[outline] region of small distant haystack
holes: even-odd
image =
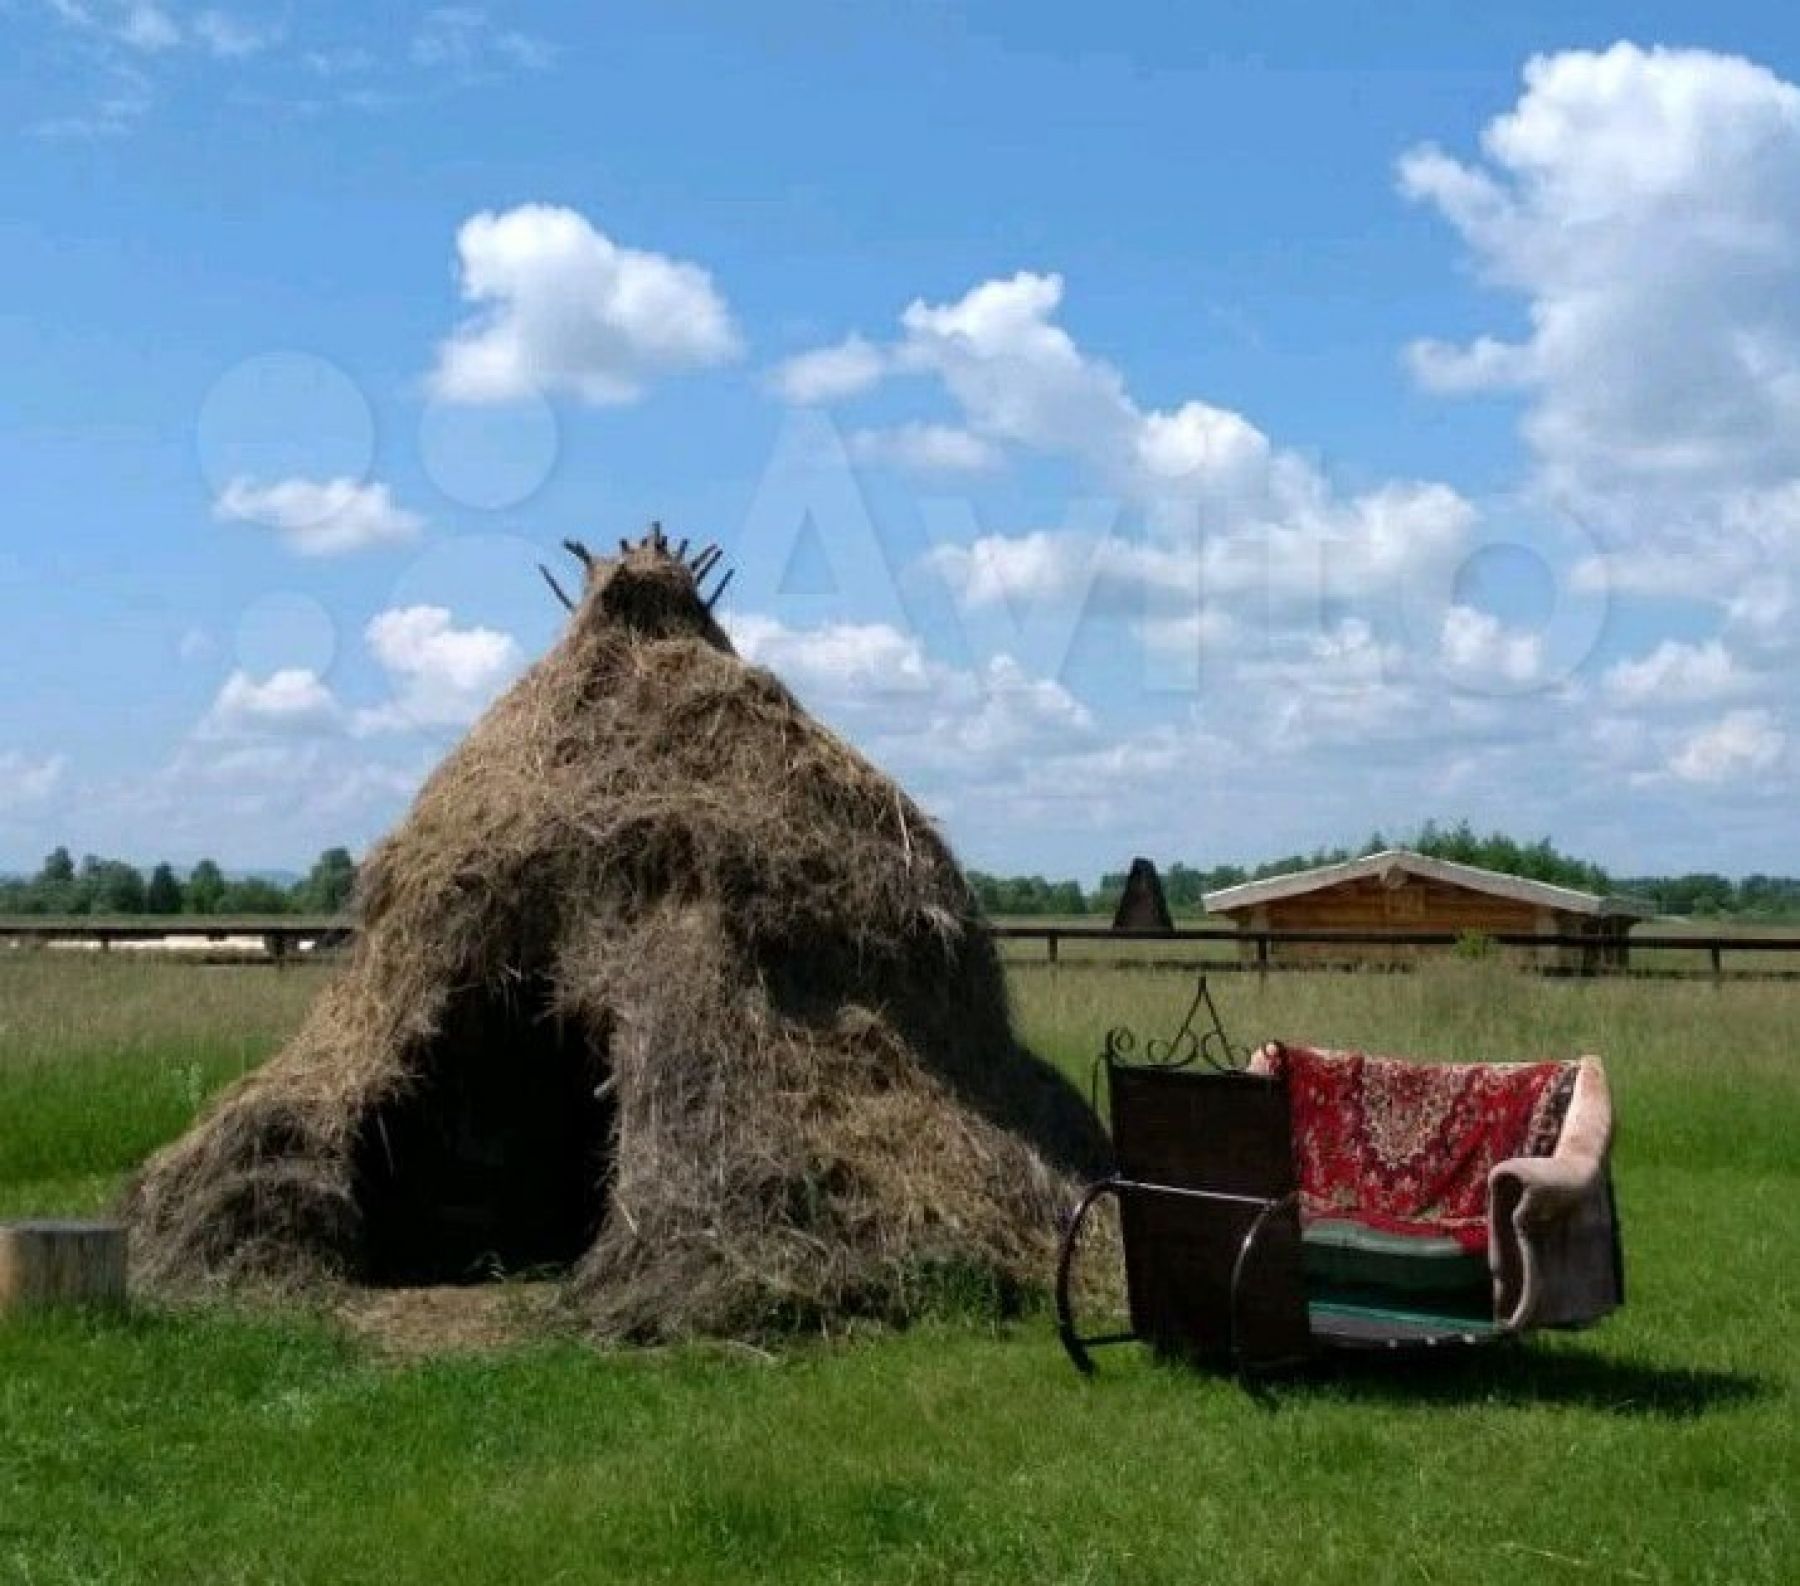
[[[898,787],[805,713],[775,677],[738,659],[700,592],[717,552],[687,560],[656,532],[612,558],[581,556],[586,582],[564,638],[482,719],[425,785],[404,823],[371,853],[360,880],[361,927],[351,959],[285,1050],[223,1097],[189,1133],[149,1162],[127,1198],[140,1279],[164,1291],[236,1282],[434,1283],[541,1268],[569,1269],[573,1296],[599,1335],[635,1338],[760,1334],[858,1315],[903,1321],[944,1273],[1012,1288],[1044,1281],[1072,1174],[1093,1170],[1105,1149],[1096,1121],[1074,1090],[1013,1040],[998,962],[968,885],[938,833]]]
[[[1158,871],[1150,858],[1138,857],[1133,859],[1112,923],[1114,930],[1132,930],[1171,929],[1173,923]]]

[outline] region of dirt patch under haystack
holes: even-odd
[[[702,598],[694,566],[656,536],[591,561],[566,633],[447,758],[363,868],[353,956],[288,1046],[147,1165],[127,1197],[139,1280],[153,1290],[340,1281],[391,1288],[460,1284],[499,1274],[564,1273],[585,1328],[607,1338],[754,1337],[862,1318],[903,1322],[945,1290],[976,1284],[999,1294],[1043,1286],[1074,1176],[1102,1165],[1104,1136],[1077,1092],[1013,1040],[1000,968],[968,884],[933,825],[896,785],[806,713],[776,678],[738,658]]]

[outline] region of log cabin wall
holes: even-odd
[[[1391,886],[1377,877],[1364,877],[1230,914],[1238,925],[1254,930],[1291,931],[1403,931],[1495,934],[1584,934],[1601,922],[1408,874]],[[1443,949],[1379,945],[1274,943],[1269,951],[1274,962],[1400,963]],[[1540,967],[1577,967],[1582,949],[1541,948],[1531,954]],[[1255,945],[1247,942],[1242,952],[1253,959]]]

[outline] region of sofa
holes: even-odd
[[[1623,1272],[1610,1169],[1613,1116],[1606,1074],[1599,1059],[1525,1064],[1435,1064],[1272,1042],[1252,1054],[1248,1071],[1280,1081],[1287,1097],[1307,1299],[1316,1324],[1327,1317],[1429,1316],[1502,1334],[1587,1325],[1623,1303]]]

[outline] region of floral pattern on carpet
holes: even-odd
[[[1487,1243],[1488,1173],[1499,1162],[1516,1156],[1543,1156],[1554,1150],[1578,1068],[1573,1062],[1434,1064],[1285,1045],[1270,1050],[1269,1071],[1287,1082],[1302,1220],[1345,1219],[1391,1233],[1452,1237],[1467,1250],[1484,1250]]]

